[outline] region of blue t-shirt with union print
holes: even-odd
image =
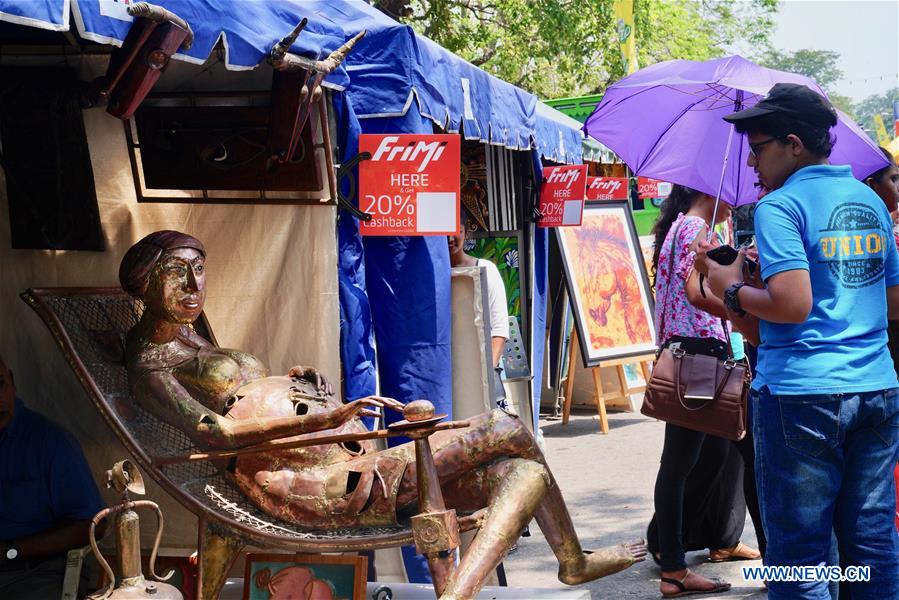
[[[899,284],[899,255],[893,242],[891,220],[885,205],[873,191],[853,177],[849,166],[817,165],[797,170],[781,188],[770,193],[759,202],[755,214],[755,229],[764,280],[784,271],[803,269],[809,272],[813,296],[812,309],[806,321],[800,325],[760,321],[761,342],[754,388],[768,387],[771,393],[782,395],[831,394],[883,390],[897,387],[897,378],[887,346],[887,317],[886,288]]]

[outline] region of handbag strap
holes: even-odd
[[[662,307],[662,312],[660,322],[660,333],[665,334],[665,325],[668,306],[670,301],[671,282],[673,278],[673,270],[677,241],[679,233],[684,224],[685,217],[675,230],[671,244],[668,263],[668,278],[665,289],[665,301]],[[720,319],[722,327],[723,341],[727,349],[729,360],[734,358],[733,349],[728,335],[726,323],[724,319]],[[666,340],[662,340],[662,344]]]
[[[676,249],[676,244],[679,233],[684,224],[683,218],[674,232],[669,253],[668,268],[668,277],[665,288],[665,301],[662,307],[662,312],[660,322],[660,333],[665,334],[665,325],[668,306],[671,294],[670,295],[671,282],[673,274],[674,261]],[[661,340],[662,344],[667,340]]]

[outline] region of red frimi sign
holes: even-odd
[[[587,169],[586,165],[550,167],[544,169],[544,179],[540,195],[539,210],[542,215],[537,224],[542,227],[573,226],[579,226],[582,220],[584,200],[586,195]]]
[[[588,201],[597,200],[628,200],[628,178],[600,177],[587,177],[587,183],[586,198]]]
[[[359,209],[372,215],[372,220],[359,222],[361,235],[400,236],[448,235],[459,231],[459,208],[461,152],[460,136],[452,134],[401,134],[391,135],[361,134],[359,138],[359,152],[371,152],[372,158],[359,163]]]
[[[655,179],[642,176],[638,178],[638,192],[639,198],[643,199],[667,197],[670,193],[673,185],[670,183]]]

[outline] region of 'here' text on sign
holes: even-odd
[[[588,177],[587,180],[586,200],[590,201],[595,200],[627,200],[629,197],[628,178],[602,177]]]
[[[372,215],[371,221],[360,221],[360,234],[365,235],[391,235],[402,236],[447,235],[459,232],[459,209],[461,150],[460,136],[453,134],[361,134],[359,138],[359,151],[371,153],[371,159],[359,163],[359,209]]]
[[[586,193],[587,173],[587,165],[549,167],[544,169],[544,177],[540,195],[539,210],[542,215],[536,225],[543,227],[578,226],[582,223],[584,201]]]

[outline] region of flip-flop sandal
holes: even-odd
[[[709,557],[709,562],[716,563],[753,560],[757,560],[761,558],[760,554],[756,550],[755,553],[759,556],[752,556],[747,554],[753,550],[741,542],[738,542],[732,551],[728,551],[722,556],[718,558],[713,558],[712,553],[715,552],[724,552],[723,550],[711,551]]]
[[[693,595],[698,595],[725,592],[731,589],[731,584],[724,582],[718,578],[713,578],[709,579],[715,584],[715,587],[710,589],[689,589],[683,583],[691,573],[689,569],[681,580],[665,577],[661,577],[661,582],[673,585],[677,587],[679,591],[673,594],[662,594],[662,598],[678,598]]]

